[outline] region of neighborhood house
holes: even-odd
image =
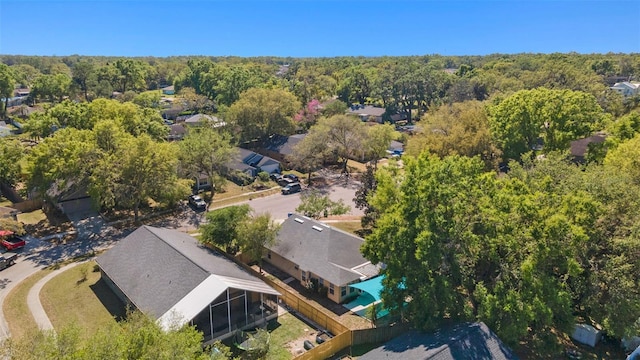
[[[204,333],[205,343],[229,337],[239,330],[251,328],[277,317],[278,292],[222,254],[199,245],[195,239],[189,235],[175,230],[142,226],[97,259],[103,280],[122,301],[154,317],[165,330],[188,323]]]
[[[323,287],[327,289],[327,297],[338,304],[358,296],[358,290],[347,285],[362,281],[378,275],[379,267],[366,260],[360,252],[360,247],[364,240],[360,238],[312,219],[294,213],[284,221],[278,233],[276,245],[269,248],[265,260],[304,284],[317,283],[317,287]]]

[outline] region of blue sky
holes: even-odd
[[[481,55],[493,53],[529,53],[576,52],[583,53],[640,52],[640,1],[603,0],[599,1],[519,1],[513,0],[491,1],[447,1],[415,0],[411,1],[361,0],[234,1],[130,0],[102,1],[58,0],[44,1],[22,0],[0,0],[0,54],[49,55],[165,56],[178,55],[251,56],[290,56],[294,57],[412,55],[438,54],[447,55]]]

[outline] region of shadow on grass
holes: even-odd
[[[94,284],[89,286],[91,289],[103,305],[109,312],[118,322],[126,319],[126,307],[124,303],[118,298],[108,286],[106,282],[102,278]]]

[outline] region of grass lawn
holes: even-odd
[[[43,270],[37,272],[14,287],[5,299],[3,307],[4,315],[10,331],[13,338],[20,339],[26,334],[33,333],[39,329],[27,305],[27,296],[29,291],[35,283],[51,272],[53,270]]]
[[[41,302],[53,325],[56,330],[73,323],[81,328],[86,336],[91,336],[100,328],[114,322],[114,316],[123,317],[125,312],[124,306],[116,296],[109,290],[104,281],[100,280],[100,272],[95,270],[96,262],[90,261],[76,266],[58,275],[45,284],[40,294]],[[83,279],[86,274],[86,280]]]
[[[278,317],[277,322],[274,326],[270,324],[269,326],[270,334],[270,342],[269,351],[266,358],[272,360],[286,360],[294,358],[286,345],[290,342],[304,336],[305,332],[304,329],[308,329],[310,325],[308,325],[294,316],[288,313]]]
[[[218,198],[218,195],[216,194],[210,208],[211,210],[228,205],[237,203],[255,198],[263,197],[279,193],[281,191],[279,187],[277,189],[273,189],[267,190],[258,194],[246,194],[252,190],[245,191],[244,195],[232,198],[227,197],[227,198]],[[245,187],[245,189],[250,189],[249,187]],[[221,199],[217,201],[216,199]]]
[[[38,224],[40,221],[47,220],[47,218],[43,211],[40,209],[34,211],[26,213],[19,213],[17,217],[19,221],[25,224]]]
[[[355,220],[353,221],[352,221],[329,222],[328,225],[335,227],[339,229],[355,235],[360,236],[355,232],[362,229],[360,220]]]
[[[366,165],[362,163],[354,161],[355,160],[348,160],[347,165],[350,169],[351,172],[358,172],[362,173],[366,172]]]

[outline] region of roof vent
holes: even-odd
[[[303,222],[304,224],[304,220],[301,219],[296,217],[295,219],[294,217],[294,221],[295,221],[302,224]]]
[[[317,231],[321,232],[323,229],[321,227],[314,225],[313,224],[312,228]]]

